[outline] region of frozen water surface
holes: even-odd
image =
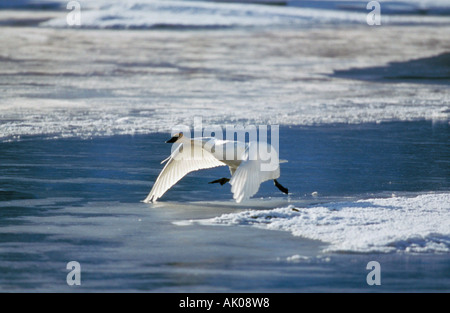
[[[450,178],[449,71],[450,28],[447,1],[382,1],[382,26],[370,27],[364,22],[368,12],[360,1],[324,1],[319,9],[316,2],[292,2],[289,7],[185,1],[82,1],[82,27],[67,26],[65,1],[28,1],[2,2],[0,13],[0,291],[127,291],[209,292],[386,291],[449,291],[449,204]],[[142,203],[163,165],[159,163],[169,155],[168,134],[176,124],[192,125],[201,116],[204,125],[280,124],[280,157],[290,161],[281,165],[281,181],[292,193],[286,198],[268,181],[251,201],[237,205],[232,200],[229,186],[209,185],[209,181],[229,175],[225,167],[189,174],[154,204]],[[66,285],[66,263],[78,260],[82,269],[82,285],[76,288]],[[378,261],[382,269],[382,286],[367,286],[367,262]]]

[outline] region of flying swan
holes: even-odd
[[[165,143],[174,143],[171,155],[160,164],[167,162],[157,179],[149,194],[143,202],[147,203],[154,202],[165,194],[169,189],[190,172],[194,171],[222,166],[228,166],[231,174],[231,178],[223,178],[215,180],[209,183],[219,183],[223,185],[229,181],[233,197],[238,203],[253,196],[259,189],[261,183],[272,179],[276,187],[284,193],[288,195],[288,189],[282,186],[277,180],[280,176],[280,163],[287,162],[278,160],[278,155],[274,148],[269,144],[261,142],[254,142],[246,143],[228,140],[220,140],[212,137],[188,138],[181,133],[177,133]]]

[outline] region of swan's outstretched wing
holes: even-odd
[[[184,144],[180,144],[168,159],[168,161],[159,175],[153,187],[144,202],[148,203],[156,201],[160,197],[175,184],[188,173],[193,171],[226,165],[224,163],[218,160],[209,152],[201,148],[195,149],[196,154],[191,152],[194,150],[188,149],[183,149]]]
[[[278,155],[272,146],[269,154],[267,151],[267,147],[271,145],[262,146],[263,143],[254,143],[250,142],[242,161],[229,182],[232,186],[231,190],[233,194],[233,197],[238,203],[255,195],[258,191],[261,183],[273,179],[277,179],[280,175]]]

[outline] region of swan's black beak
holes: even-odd
[[[178,136],[173,136],[173,137],[166,141],[166,143],[172,143],[176,142],[179,138]]]

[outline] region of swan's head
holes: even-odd
[[[174,136],[165,142],[167,143],[174,143],[176,142],[183,137],[183,133],[179,132],[181,133],[178,133],[174,135],[172,135]]]

